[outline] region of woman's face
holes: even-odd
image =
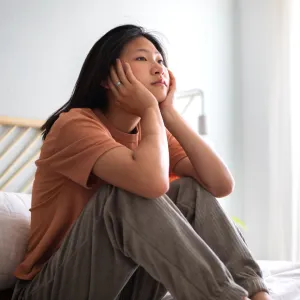
[[[164,101],[167,95],[169,88],[169,75],[167,67],[164,64],[163,58],[153,44],[147,39],[143,37],[140,37],[133,40],[126,45],[123,50],[120,56],[121,61],[127,62],[130,64],[132,71],[135,76],[156,98],[160,102]]]

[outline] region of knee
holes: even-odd
[[[147,213],[151,214],[159,211],[163,208],[160,207],[163,206],[167,203],[170,204],[170,201],[164,196],[159,197],[155,198],[146,198],[115,186],[109,185],[105,185],[101,187],[96,195],[96,197],[100,203],[104,203],[104,213],[114,211],[114,213],[122,214],[125,211],[130,211],[138,213],[138,212]]]
[[[195,179],[192,177],[188,177],[184,176],[186,177],[181,177],[178,179],[177,179],[171,183],[172,187],[177,187],[182,189],[191,191],[192,190],[197,190],[205,192],[207,192],[203,186]]]
[[[202,203],[202,204],[207,201],[207,202],[211,204],[217,202],[219,202],[218,201],[214,195],[213,195],[208,191],[195,179],[191,177],[181,177],[171,183],[170,189],[167,194],[171,197],[178,197],[182,200],[179,201],[195,201],[196,199]]]
[[[221,191],[222,192],[216,191],[210,191],[208,190],[195,179],[191,177],[182,177],[176,180],[171,183],[174,187],[172,188],[176,188],[176,186],[186,190],[195,190],[202,194],[215,199],[223,197],[230,193],[228,193]]]

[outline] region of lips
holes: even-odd
[[[164,79],[160,79],[156,81],[151,83],[152,85],[161,84],[165,85],[167,87],[166,81]]]

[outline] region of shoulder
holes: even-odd
[[[85,140],[89,140],[94,141],[102,139],[111,138],[111,135],[109,131],[106,127],[93,112],[90,108],[74,108],[67,112],[61,113],[59,117],[55,122],[52,127],[45,141],[46,144],[55,145],[57,149],[65,145],[70,145],[75,142],[80,142],[84,143]]]
[[[65,112],[61,113],[59,117],[53,126],[54,126],[58,129],[61,129],[69,125],[77,125],[76,127],[81,124],[86,124],[84,125],[93,124],[99,126],[97,127],[105,128],[105,126],[97,117],[92,110],[93,109],[85,108],[74,108],[67,112]]]
[[[67,112],[61,113],[59,117],[53,125],[52,131],[52,135],[56,136],[65,133],[69,134],[73,132],[77,133],[81,132],[85,132],[88,134],[95,130],[98,132],[101,131],[109,134],[109,132],[105,125],[100,121],[91,109],[87,108],[74,108]]]

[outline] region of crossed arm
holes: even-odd
[[[174,171],[176,175],[183,176],[189,176],[194,178],[207,190],[216,197],[222,197],[226,196],[232,192],[234,186],[234,182],[233,178],[225,164],[224,164],[220,158],[202,138],[189,127],[181,116],[173,108],[163,113],[164,122],[167,128],[170,132],[178,141],[186,152],[187,157],[178,162]]]

